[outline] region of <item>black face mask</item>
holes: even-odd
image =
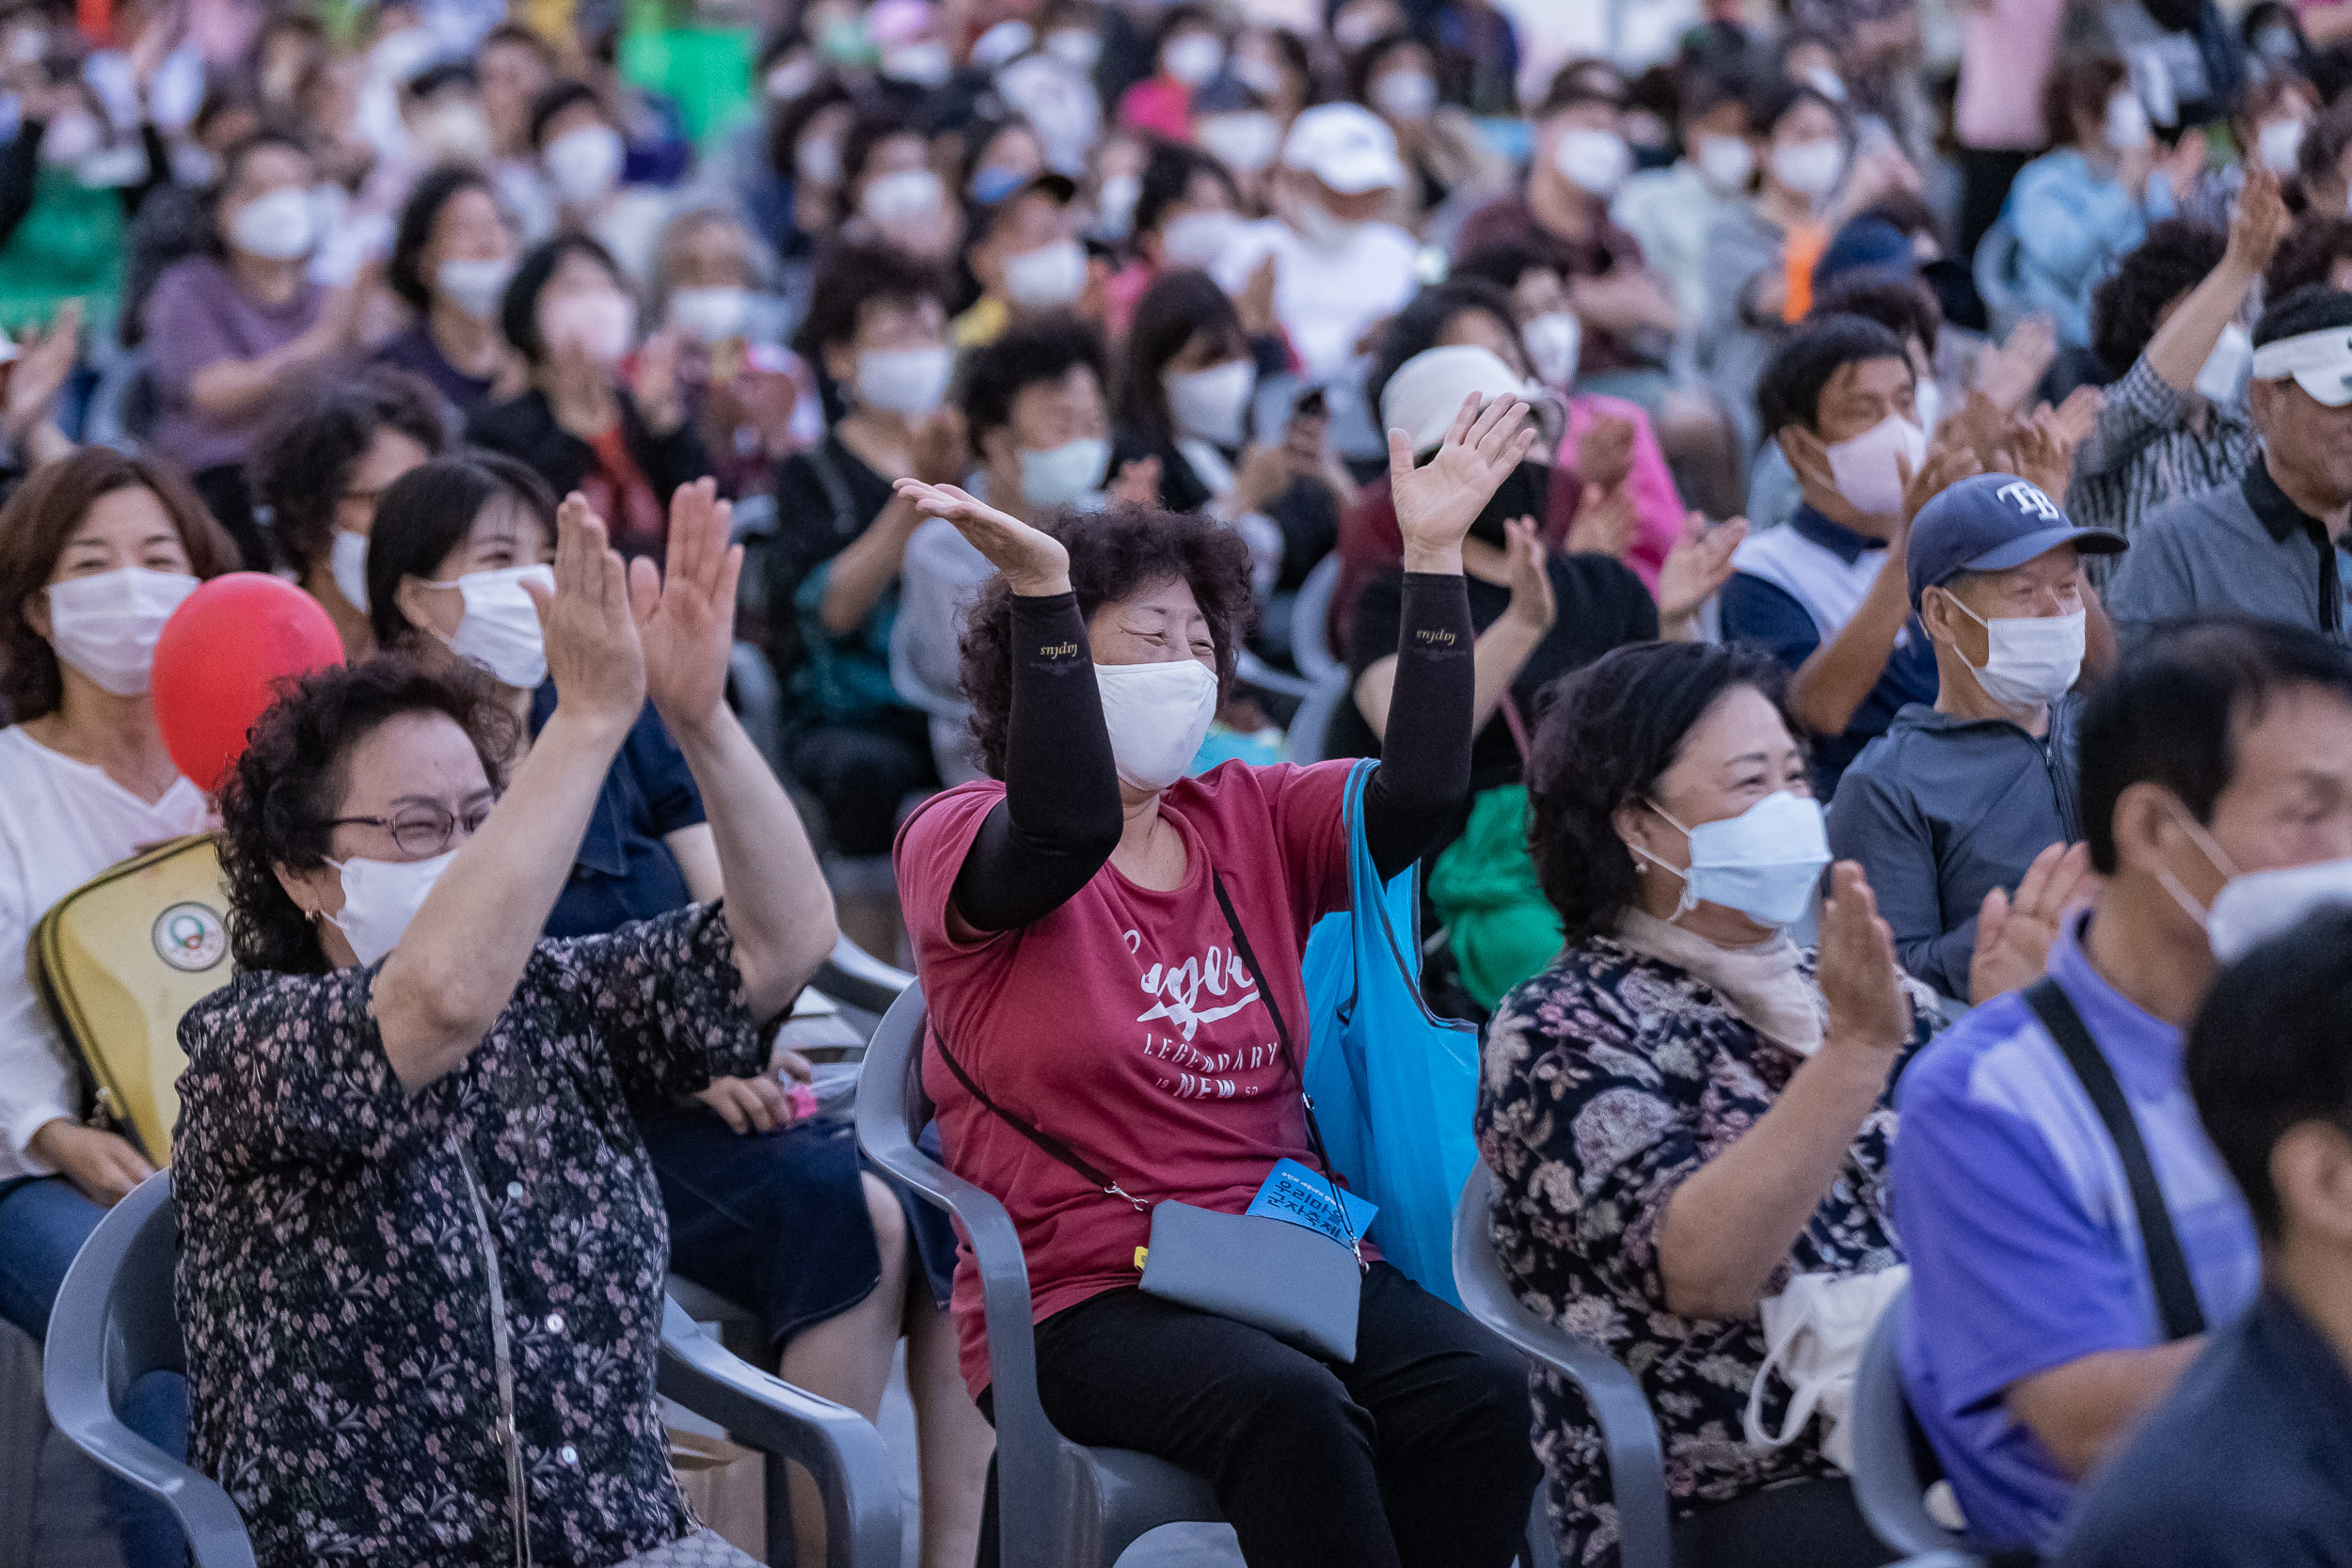
[[[1540,527],[1547,517],[1550,470],[1549,466],[1524,460],[1503,480],[1469,529],[1469,536],[1501,548],[1506,545],[1505,523],[1523,517],[1534,517]]]

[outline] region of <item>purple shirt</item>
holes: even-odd
[[[2015,1382],[2102,1351],[2153,1348],[2165,1338],[2122,1162],[2078,1079],[2019,994],[2006,994],[1973,1011],[1928,1046],[1901,1077],[1892,1180],[1897,1228],[1912,1266],[1910,1322],[1899,1354],[1907,1399],[1949,1475],[1973,1542],[1983,1548],[2052,1545],[2077,1491],[2033,1433],[2008,1414],[2003,1392]],[[2201,1128],[2185,1081],[2182,1031],[2138,1008],[2094,971],[2079,945],[2087,913],[2062,927],[2048,966],[2115,1074],[2138,1124],[2209,1326],[2219,1329],[2256,1300],[2261,1266],[2256,1236],[2243,1200]]]
[[[196,410],[189,390],[198,373],[216,361],[255,359],[296,339],[318,321],[325,290],[306,279],[286,305],[272,308],[255,301],[239,288],[224,263],[207,256],[180,261],[163,274],[146,306],[148,371],[159,399],[154,449],[190,473],[247,459],[252,439],[268,415],[265,407],[235,422],[219,422]]]
[[[450,362],[433,338],[428,324],[421,321],[383,343],[374,353],[375,362],[419,375],[434,387],[463,417],[487,403],[496,378],[469,376]]]

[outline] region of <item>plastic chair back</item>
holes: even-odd
[[[1911,1555],[1963,1549],[1963,1539],[1931,1517],[1923,1501],[1928,1487],[1934,1480],[1931,1456],[1908,1409],[1900,1382],[1898,1350],[1908,1324],[1908,1285],[1885,1307],[1874,1326],[1858,1367],[1850,1415],[1854,1460],[1852,1485],[1857,1505],[1873,1532],[1889,1548]],[[1922,1453],[1929,1455],[1930,1465],[1923,1468]]]
[[[1328,618],[1341,570],[1340,557],[1334,550],[1311,569],[1301,583],[1291,610],[1290,640],[1294,665],[1310,682],[1319,684],[1333,673],[1344,674],[1344,668],[1329,641]]]
[[[61,1033],[73,1045],[91,1080],[97,1104],[158,1166],[167,1163],[179,1109],[175,1084],[187,1064],[177,1037],[180,1019],[192,1005],[228,981],[230,973],[225,915],[228,901],[214,837],[199,833],[171,840],[114,865],[60,898],[35,926],[28,958],[35,982]]]
[[[957,1219],[964,1232],[981,1279],[996,1435],[1000,1564],[1009,1568],[1107,1568],[1135,1538],[1162,1524],[1222,1519],[1207,1480],[1139,1451],[1080,1447],[1060,1434],[1043,1412],[1037,1389],[1029,1282],[1017,1231],[998,1200],[950,1172],[916,1145],[932,1114],[920,1084],[919,1058],[928,1018],[918,984],[898,997],[868,1044],[856,1101],[855,1123],[860,1144],[876,1163]]]
[[[1621,1568],[1669,1568],[1673,1560],[1661,1445],[1656,1423],[1637,1379],[1604,1351],[1535,1314],[1516,1297],[1493,1250],[1489,1215],[1495,1178],[1483,1162],[1473,1168],[1455,1209],[1453,1259],[1454,1281],[1466,1312],[1534,1361],[1559,1374],[1579,1391],[1600,1427],[1619,1528]],[[1529,1534],[1537,1568],[1558,1561],[1540,1488]]]
[[[2007,215],[2002,216],[1985,232],[1972,260],[1972,277],[1979,295],[1985,306],[1990,335],[2000,341],[2029,310],[2018,286],[2019,245],[2015,230]]]
[[[44,1399],[52,1420],[68,1438],[104,1467],[162,1500],[179,1523],[199,1568],[252,1568],[255,1560],[241,1515],[218,1484],[135,1433],[118,1416],[119,1403],[133,1382],[151,1371],[184,1371],[184,1354],[173,1298],[176,1231],[167,1171],[150,1178],[104,1215],[71,1265],[55,1302],[43,1354]]]

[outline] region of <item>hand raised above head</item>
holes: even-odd
[[[731,507],[717,498],[715,482],[707,478],[678,488],[672,500],[665,571],[658,573],[649,558],[631,562],[630,603],[644,650],[646,689],[671,730],[682,733],[706,723],[723,708],[742,549],[731,543]]]
[[[1026,597],[1049,596],[1071,591],[1068,550],[1054,537],[982,502],[957,486],[904,478],[896,481],[896,492],[928,515],[946,518],[1008,580],[1016,595]]]
[[[1487,401],[1471,392],[1456,415],[1434,458],[1416,467],[1407,434],[1396,428],[1389,432],[1391,491],[1408,570],[1459,573],[1461,544],[1470,525],[1502,483],[1526,456],[1538,436],[1526,399],[1507,395]]]
[[[542,625],[549,675],[556,685],[559,713],[624,730],[636,721],[645,696],[644,657],[630,606],[627,569],[620,556],[608,546],[605,524],[575,492],[558,507],[554,588],[526,578],[522,585],[536,604]]]

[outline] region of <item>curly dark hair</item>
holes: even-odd
[[[2126,374],[2154,336],[2163,308],[2196,286],[2221,261],[2227,246],[2226,235],[2217,227],[2184,219],[2166,219],[2151,226],[2143,242],[2122,258],[2115,272],[2095,287],[2091,300],[2090,347],[2112,376]]]
[[[1233,530],[1204,515],[1130,507],[1092,513],[1064,513],[1047,527],[1070,553],[1071,577],[1080,615],[1089,622],[1099,609],[1171,579],[1187,583],[1211,630],[1221,696],[1232,689],[1237,655],[1256,620],[1248,547]],[[981,587],[961,642],[962,692],[973,706],[969,727],[990,777],[1003,779],[1010,717],[1012,592],[1000,574]]]
[[[331,540],[336,508],[355,467],[367,455],[379,431],[391,430],[415,441],[431,458],[448,446],[450,420],[446,404],[432,385],[410,373],[387,367],[373,367],[344,386],[320,381],[308,387],[308,395],[285,400],[275,424],[257,444],[251,468],[260,498],[272,507],[272,532],[286,560],[306,569],[327,552]]]
[[[1787,672],[1769,655],[1747,647],[1688,642],[1649,642],[1620,647],[1548,689],[1549,703],[1538,722],[1527,772],[1530,848],[1545,895],[1558,912],[1568,942],[1612,933],[1639,886],[1633,860],[1612,819],[1620,807],[1647,797],[1675,760],[1689,732],[1724,693],[1738,687],[1752,687],[1772,703],[1794,736],[1804,733],[1786,706]]]
[[[1105,351],[1097,328],[1074,315],[1057,312],[1013,325],[994,341],[968,352],[961,368],[959,398],[976,448],[990,434],[1011,423],[1014,404],[1023,391],[1039,384],[1057,384],[1081,366],[1092,371],[1099,389],[1107,377]]]
[[[503,789],[506,764],[517,738],[517,723],[486,676],[457,660],[439,673],[403,654],[381,654],[356,664],[332,666],[282,683],[278,700],[255,721],[244,751],[220,788],[222,863],[230,895],[228,924],[235,964],[244,971],[322,974],[329,967],[313,927],[278,880],[277,867],[304,872],[324,864],[330,851],[332,816],[346,782],[345,760],[357,743],[381,724],[403,714],[442,714],[460,725],[472,742],[494,789]]]
[[[141,487],[152,493],[179,533],[193,576],[206,580],[239,568],[238,548],[175,467],[94,445],[36,467],[0,510],[0,711],[9,722],[23,722],[55,711],[62,698],[63,680],[53,646],[26,621],[24,603],[43,591],[68,544],[94,504],[107,495]]]

